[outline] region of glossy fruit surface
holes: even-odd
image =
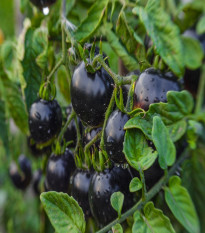
[[[114,84],[112,79],[104,69],[102,68],[94,73],[87,73],[84,62],[81,62],[74,72],[71,83],[71,99],[74,110],[80,119],[87,124],[91,126],[98,126],[102,124],[104,120],[105,113],[110,101],[111,96],[113,91]]]
[[[136,83],[135,87],[134,96],[134,108],[141,108],[145,110],[149,110],[149,105],[153,103],[163,102],[167,102],[167,98],[166,96],[167,92],[172,90],[175,91],[179,91],[181,90],[180,85],[176,80],[170,78],[169,75],[162,74],[160,71],[153,68],[149,68],[140,74],[139,78]]]
[[[88,193],[91,179],[92,175],[92,172],[87,170],[76,169],[71,178],[71,194],[76,201],[77,201],[83,210],[84,213],[86,217],[89,217],[91,215],[90,210],[88,197]]]
[[[130,174],[127,169],[122,169],[124,168],[114,166],[113,168],[107,169],[100,173],[95,172],[91,180],[89,191],[89,201],[92,215],[95,219],[100,227],[104,226],[116,218],[117,218],[117,213],[112,207],[110,203],[110,198],[113,193],[119,191],[124,194],[124,202],[122,212],[123,212],[130,208],[133,204],[133,194],[129,192],[129,184],[132,178]]]
[[[67,143],[69,141],[73,141],[73,143],[69,146],[71,147],[75,147],[77,140],[77,131],[75,121],[76,120],[72,119],[65,133],[64,132],[64,137]],[[72,111],[72,107],[71,105],[66,108],[66,115],[68,119]],[[78,122],[81,133],[82,131],[82,125],[78,117]]]
[[[31,135],[32,138],[38,143],[43,143],[48,141],[58,134],[61,128],[62,122],[62,114],[61,109],[57,101],[55,100],[51,101],[47,101],[42,99],[37,99],[31,106],[29,113],[29,127]]]
[[[125,132],[124,129],[123,130],[125,124],[129,119],[128,115],[125,114],[118,110],[115,110],[110,116],[108,119],[105,129],[104,136],[104,140],[105,148],[111,161],[113,161],[115,163],[125,163],[126,161],[124,153],[122,152],[123,150],[123,145]]]
[[[41,192],[40,187],[40,183],[42,176],[42,171],[43,170],[39,169],[35,171],[33,177],[33,190],[36,195],[39,196]]]
[[[56,0],[30,0],[33,4],[39,8],[43,8],[48,7],[56,2]]]
[[[62,192],[66,193],[69,191],[70,177],[73,172],[75,169],[75,164],[73,154],[71,151],[66,148],[65,153],[61,155],[58,155],[52,154],[49,159],[47,164],[46,175],[45,184],[46,190],[53,191]]]
[[[24,190],[28,186],[30,182],[32,177],[32,173],[31,164],[27,157],[23,156],[25,155],[20,155],[18,159],[19,166],[20,170],[20,172],[18,171],[18,167],[16,163],[14,162],[10,163],[9,174],[13,183],[16,187],[16,188]]]

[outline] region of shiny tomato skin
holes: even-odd
[[[114,166],[113,168],[104,170],[103,172],[95,172],[92,177],[89,190],[89,202],[92,214],[99,226],[102,227],[106,225],[117,217],[117,213],[112,207],[110,203],[110,198],[113,193],[119,191],[124,194],[124,202],[122,212],[124,212],[131,207],[134,203],[133,198],[134,198],[133,194],[129,192],[129,184],[132,178],[132,177],[128,170],[121,167]]]
[[[175,79],[171,78],[167,75],[162,73],[158,70],[154,68],[148,68],[140,74],[139,78],[136,82],[134,94],[134,109],[137,108],[141,108],[147,111],[149,109],[149,105],[153,103],[163,102],[167,102],[167,98],[166,95],[168,91],[180,91],[181,89],[180,84]]]
[[[69,191],[70,181],[70,177],[74,170],[75,170],[75,166],[74,157],[72,152],[66,148],[66,150],[64,154],[58,155],[52,154],[49,159],[47,165],[46,172],[45,187],[47,191],[52,191],[68,193]]]
[[[76,113],[81,120],[85,123],[90,126],[94,126],[96,127],[102,125],[103,121],[104,121],[105,113],[109,104],[112,93],[114,87],[114,83],[112,79],[106,71],[102,68],[94,73],[88,73],[85,67],[85,63],[81,62],[75,70],[72,78],[71,85],[71,100],[73,108]]]
[[[79,204],[83,210],[84,213],[87,219],[91,214],[89,205],[88,194],[90,183],[92,176],[92,171],[86,170],[84,170],[77,168],[74,172],[70,180],[71,186],[71,195]]]
[[[125,163],[126,161],[124,153],[122,152],[123,150],[123,144],[124,140],[125,130],[123,129],[125,124],[129,119],[129,117],[128,115],[123,113],[119,110],[114,110],[116,111],[113,111],[108,119],[105,129],[104,134],[104,140],[105,148],[111,161],[115,163]]]
[[[41,99],[37,99],[31,106],[29,113],[29,127],[31,136],[35,141],[37,143],[44,143],[55,137],[59,132],[61,128],[62,124],[62,112],[60,107],[57,101],[56,100],[48,101]]]

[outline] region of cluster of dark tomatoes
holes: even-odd
[[[90,142],[102,129],[106,111],[110,102],[115,85],[113,80],[103,67],[99,68],[94,73],[89,73],[86,69],[86,65],[83,60],[75,69],[72,77],[70,90],[71,96],[71,104],[66,110],[66,117],[70,116],[72,109],[77,115],[78,121],[72,119],[64,135],[64,140],[73,142],[61,154],[51,153],[51,146],[47,144],[57,137],[62,128],[63,116],[61,108],[55,99],[50,101],[42,99],[37,99],[32,105],[29,112],[29,121],[30,137],[28,141],[29,146],[33,154],[37,155],[44,154],[51,154],[48,158],[44,181],[40,183],[42,175],[42,171],[38,171],[34,176],[33,188],[38,194],[42,191],[54,191],[67,193],[75,198],[84,211],[86,218],[93,216],[100,227],[105,225],[117,217],[117,214],[111,206],[110,201],[110,197],[114,192],[121,191],[124,195],[123,212],[130,208],[138,198],[136,194],[129,192],[129,184],[132,178],[139,175],[136,171],[127,165],[123,149],[123,144],[125,132],[123,128],[125,124],[129,119],[129,115],[122,112],[114,105],[113,110],[107,121],[103,135],[105,149],[112,164],[102,171],[95,171],[93,167],[89,169],[80,168],[76,166],[73,150],[76,144],[77,138],[77,131],[76,124],[78,124],[82,138],[81,142],[83,146]],[[141,108],[147,111],[151,103],[167,102],[166,95],[169,90],[181,91],[181,84],[171,72],[164,73],[154,68],[149,68],[140,73],[135,85],[133,100],[133,109],[137,108]],[[19,172],[16,164],[11,164],[10,171],[10,175],[15,186],[20,189],[25,189],[29,184],[32,178],[31,165],[26,156],[19,156],[19,167],[21,172]],[[157,161],[145,173],[145,179],[148,190],[156,183],[163,174],[163,173]],[[96,150],[100,151],[100,140],[97,140],[91,148],[91,154]],[[125,102],[128,94],[129,86],[123,88],[123,94]],[[38,148],[39,143],[47,145],[43,148]],[[43,183],[43,190],[38,184]],[[152,143],[148,142],[150,147],[154,147]],[[96,55],[100,52],[96,49]]]

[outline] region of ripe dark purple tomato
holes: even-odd
[[[29,127],[31,135],[32,138],[38,143],[44,143],[48,141],[57,135],[61,128],[62,122],[62,114],[61,109],[57,101],[56,100],[48,101],[41,99],[37,99],[31,106],[29,113]]]
[[[39,196],[41,192],[40,186],[40,182],[42,177],[42,171],[43,170],[39,169],[35,171],[33,177],[33,190],[36,195]]]
[[[122,152],[123,150],[123,145],[125,132],[123,128],[124,128],[125,123],[129,120],[129,116],[125,114],[118,110],[115,110],[110,116],[108,119],[105,129],[104,134],[104,140],[105,148],[111,161],[115,163],[125,163],[126,161],[124,153]]]
[[[122,212],[123,212],[130,208],[134,204],[133,198],[133,194],[129,192],[129,184],[132,178],[130,174],[127,169],[123,169],[122,167],[118,167],[114,166],[113,168],[104,170],[104,171],[99,173],[95,172],[92,177],[89,190],[89,201],[92,214],[99,226],[101,227],[106,225],[117,217],[117,213],[112,207],[110,203],[110,198],[113,193],[119,191],[124,194],[124,202]]]
[[[71,83],[71,99],[73,108],[76,113],[81,120],[90,126],[99,126],[104,122],[105,113],[110,101],[114,86],[114,82],[107,72],[102,68],[94,73],[88,73],[85,66],[85,62],[81,62],[77,67],[74,72]]]
[[[56,0],[30,0],[34,5],[41,9],[42,8],[48,7],[56,2]]]
[[[75,166],[74,157],[72,152],[66,148],[65,153],[60,155],[58,155],[52,154],[49,159],[47,165],[46,173],[45,186],[46,190],[53,191],[62,192],[66,193],[69,191],[70,177],[74,170],[75,170]]]
[[[30,182],[32,178],[32,171],[31,164],[27,157],[23,156],[25,155],[20,155],[18,159],[19,167],[21,171],[19,173],[18,168],[17,163],[13,162],[10,164],[9,173],[9,174],[13,183],[16,187],[16,188],[21,189],[23,190],[27,188],[30,183]]]
[[[88,170],[84,170],[77,168],[73,174],[71,178],[71,194],[73,197],[79,204],[83,210],[84,213],[86,217],[89,217],[91,215],[90,210],[88,197],[88,193],[91,179],[92,175],[92,172]]]
[[[145,110],[149,110],[149,105],[153,103],[163,102],[167,102],[167,98],[166,96],[167,92],[172,90],[175,91],[179,91],[181,90],[180,85],[175,79],[169,77],[169,75],[163,74],[158,70],[154,68],[149,68],[140,74],[139,78],[136,82],[134,94],[134,108],[141,108]]]

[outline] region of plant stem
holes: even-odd
[[[103,152],[104,150],[104,132],[107,122],[108,119],[113,109],[114,104],[115,100],[115,91],[113,91],[111,99],[108,107],[105,114],[105,118],[102,130],[100,145],[100,148]]]
[[[102,66],[108,73],[113,79],[116,85],[118,86],[128,84],[130,84],[132,80],[132,74],[131,76],[123,77],[117,74],[115,74],[105,62],[101,54],[98,55],[93,59],[92,66],[95,67],[97,66],[97,63],[101,63],[99,64],[102,65]]]
[[[47,77],[47,82],[51,82],[50,81],[52,77],[59,68],[63,63],[63,59],[61,58],[55,66]]]
[[[139,202],[138,202],[131,208],[123,214],[122,215],[120,219],[116,219],[112,222],[100,230],[95,233],[105,233],[109,231],[115,224],[123,222],[128,216],[133,215],[135,211],[139,210],[149,201],[154,197],[169,180],[169,178],[173,175],[176,170],[184,160],[188,157],[187,154],[187,148],[182,154],[175,164],[170,169],[168,173],[168,176],[165,177],[165,176],[161,178],[155,186],[147,193],[145,202],[144,200],[143,202],[141,198]]]
[[[197,97],[196,100],[197,100],[196,103],[195,114],[199,113],[201,111],[203,103],[204,95],[205,79],[205,65],[203,65],[202,68],[202,75],[201,75],[198,87]]]
[[[66,57],[67,59],[66,53],[67,51],[66,38],[64,26],[63,20],[61,26],[62,28],[62,56],[63,64],[66,65],[67,61],[67,60]]]
[[[84,148],[84,152],[88,151],[91,146],[101,137],[102,131],[101,131],[99,132],[95,135],[95,136],[90,142],[86,144]]]
[[[145,181],[144,174],[143,170],[139,169],[141,170],[139,171],[142,184],[142,201],[145,201],[146,199],[146,186]]]
[[[72,109],[72,111],[65,124],[58,137],[59,144],[60,143],[61,143],[63,136],[67,129],[71,121],[76,115],[76,114]]]
[[[75,122],[77,134],[77,142],[75,150],[75,153],[77,153],[77,150],[80,145],[81,147],[81,135],[79,126],[77,118],[77,116],[75,113]]]

